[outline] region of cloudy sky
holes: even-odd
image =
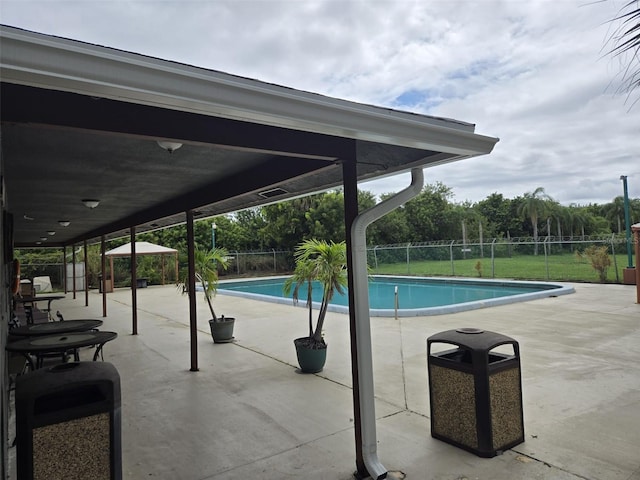
[[[607,203],[623,192],[620,175],[628,175],[629,196],[640,197],[640,90],[630,95],[621,91],[623,62],[606,54],[616,25],[609,22],[628,0],[423,0],[367,1],[345,0],[174,0],[73,0],[0,0],[0,23],[226,72],[339,98],[475,123],[477,133],[501,138],[491,155],[424,170],[427,183],[439,181],[452,188],[455,202],[478,201],[497,191],[509,199],[542,186],[548,195],[563,204]],[[378,194],[399,191],[409,183],[407,174],[363,184],[362,188]]]

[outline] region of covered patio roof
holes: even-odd
[[[356,162],[358,181],[405,171],[417,166],[431,166],[491,152],[498,139],[474,133],[474,124],[414,114],[350,102],[214,71],[109,48],[1,26],[2,152],[7,207],[14,217],[14,238],[16,247],[69,245],[105,235],[107,239],[125,236],[133,225],[139,233],[184,222],[186,210],[194,210],[194,218],[204,218],[341,186],[343,162]],[[158,141],[182,143],[182,147],[170,153],[159,146]],[[100,199],[97,209],[85,208],[82,199]],[[66,228],[59,225],[61,219],[71,222]]]
[[[497,139],[476,134],[472,124],[354,103],[169,61],[7,27],[0,27],[3,208],[14,220],[2,222],[4,232],[17,247],[74,245],[80,242],[126,236],[172,225],[186,221],[189,253],[189,295],[192,371],[198,371],[194,263],[193,220],[344,186],[348,252],[350,320],[357,474],[386,478],[386,469],[377,461],[368,305],[358,285],[366,285],[366,253],[363,248],[366,225],[375,219],[373,208],[359,217],[357,205],[357,181],[412,170],[412,187],[374,208],[379,216],[417,194],[422,182],[422,168],[492,152]],[[133,334],[137,334],[136,293],[132,283]],[[171,150],[163,149],[159,142],[173,142]],[[106,317],[106,295],[103,287],[103,313]],[[84,205],[86,199],[94,200],[92,209]],[[132,261],[132,278],[136,278],[135,265]]]

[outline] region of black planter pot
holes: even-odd
[[[309,345],[309,337],[303,337],[294,340],[298,361],[301,371],[305,373],[316,373],[321,372],[325,364],[327,348],[326,343],[323,348],[311,348]]]
[[[235,322],[235,318],[231,317],[222,317],[215,321],[212,318],[209,322],[210,328],[214,343],[228,343],[234,340],[233,332]]]

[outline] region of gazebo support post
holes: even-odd
[[[189,301],[190,323],[191,362],[191,371],[198,371],[197,338],[196,292],[195,289],[195,258],[194,235],[194,228],[193,211],[189,209],[186,213],[187,241],[188,255],[188,293]]]
[[[131,227],[130,231],[131,237],[131,255],[130,260],[131,264],[131,281],[132,303],[132,335],[138,335],[137,300],[137,261],[135,241],[136,231],[136,227]]]

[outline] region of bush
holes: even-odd
[[[611,259],[608,253],[608,246],[602,246],[598,247],[593,245],[584,250],[583,255],[587,257],[591,263],[591,265],[598,274],[599,279],[601,283],[605,283],[607,276],[607,271],[611,264]]]
[[[482,277],[482,262],[478,260],[475,265],[474,267],[477,272],[479,277]]]

